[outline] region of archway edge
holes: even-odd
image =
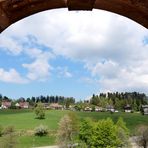
[[[52,9],[63,8],[68,8],[68,10],[88,10],[90,11],[94,9],[100,9],[105,10],[119,14],[129,18],[140,24],[145,27],[148,28],[148,0],[0,0],[0,33],[4,30],[9,26],[14,23],[26,17],[39,12]]]

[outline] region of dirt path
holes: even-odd
[[[43,147],[35,147],[38,148],[60,148],[57,146],[45,146]]]

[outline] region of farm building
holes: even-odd
[[[148,105],[143,105],[141,106],[141,110],[143,114],[144,115],[148,115]]]
[[[132,112],[132,108],[128,103],[125,107],[124,105],[124,111],[130,113]]]

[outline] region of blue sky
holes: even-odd
[[[99,10],[95,10],[91,12],[79,11],[68,12],[67,9],[57,9],[55,10],[45,11],[26,18],[12,25],[0,34],[0,93],[12,98],[27,97],[43,95],[54,95],[71,96],[79,100],[87,99],[94,93],[110,91],[136,91],[143,92],[147,94],[148,90],[148,30],[142,26],[131,20],[122,16],[104,11]]]

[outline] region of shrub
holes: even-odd
[[[5,135],[1,143],[0,142],[0,147],[3,148],[18,148],[17,145],[18,141],[17,143],[17,137],[14,133],[10,133],[6,135]]]
[[[15,131],[14,126],[11,125],[7,127],[4,129],[4,134],[10,134],[14,132]]]
[[[35,135],[38,136],[44,136],[48,134],[48,130],[47,126],[41,125],[35,128]]]

